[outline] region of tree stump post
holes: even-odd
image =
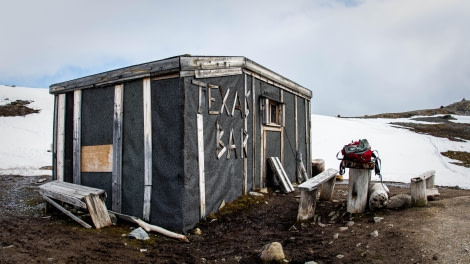
[[[421,177],[411,178],[410,190],[411,192],[411,202],[412,206],[421,207],[427,206],[426,182],[426,180],[425,180]]]
[[[366,211],[368,200],[368,193],[369,185],[371,174],[371,169],[359,169],[349,168],[349,184],[348,191],[347,208],[347,212],[352,213],[363,213]]]
[[[325,170],[325,163],[323,159],[313,159],[312,162],[312,167],[311,176],[313,177],[319,174]]]

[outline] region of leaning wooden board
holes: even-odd
[[[39,187],[39,193],[50,199],[44,199],[65,213],[65,208],[61,207],[58,203],[51,203],[51,198],[89,210],[94,225],[98,229],[112,224],[104,201],[106,194],[104,190],[94,188],[60,181],[53,181],[48,183],[44,184]],[[80,221],[78,221],[73,217],[66,213],[68,215],[73,219],[83,225]]]
[[[280,184],[281,188],[284,193],[288,193],[294,191],[294,189],[283,167],[278,158],[279,157],[269,157],[268,160],[270,165]]]

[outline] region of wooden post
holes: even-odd
[[[312,170],[311,174],[313,178],[315,176],[317,175],[325,170],[325,163],[323,159],[316,159],[312,160]]]
[[[73,120],[73,183],[77,184],[81,184],[81,112],[82,90],[74,90],[74,97]]]
[[[333,177],[329,180],[323,183],[320,187],[320,197],[319,199],[323,201],[330,201],[332,198],[335,185],[336,181],[336,177],[337,176]]]
[[[199,180],[200,202],[200,219],[205,219],[206,214],[205,183],[205,172],[204,147],[204,143],[203,145],[204,140],[203,135],[204,137],[203,130],[204,132],[203,125],[203,115],[201,114],[197,114],[197,118],[198,152],[198,158],[199,176]]]
[[[57,111],[57,139],[56,162],[56,179],[60,181],[64,181],[64,169],[65,159],[64,155],[65,149],[65,128],[66,102],[66,98],[65,94],[58,94]]]
[[[113,156],[112,183],[112,210],[121,213],[122,197],[122,147],[123,125],[123,105],[124,85],[120,84],[115,86],[114,109],[113,132]]]
[[[368,191],[371,174],[371,170],[367,169],[357,169],[349,168],[349,183],[347,205],[347,212],[352,213],[364,213],[367,207],[367,203]]]
[[[151,105],[151,83],[150,78],[143,78],[143,102],[144,124],[144,193],[143,216],[143,220],[150,221],[151,205],[152,181],[152,128]]]
[[[411,178],[410,191],[411,189],[411,202],[412,206],[422,207],[427,205],[426,185],[426,181],[421,177]]]
[[[299,204],[297,217],[297,221],[304,221],[309,219],[313,217],[314,215],[316,204],[316,198],[318,190],[315,188],[314,190],[310,191],[301,191],[301,195]]]

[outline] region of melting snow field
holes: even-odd
[[[316,115],[312,115],[312,158],[324,158],[326,168],[338,168],[339,162],[335,156],[343,146],[351,141],[366,138],[374,150],[378,150],[382,163],[383,181],[409,182],[411,178],[429,170],[436,170],[436,185],[457,186],[464,188],[470,188],[470,168],[450,164],[452,160],[439,154],[447,150],[470,151],[470,142],[454,142],[447,139],[414,133],[407,130],[393,127],[387,123],[394,122],[414,122],[408,119],[348,119]],[[52,164],[51,149],[52,141],[53,107],[54,103],[53,96],[48,93],[48,89],[13,87],[4,86],[0,85],[0,105],[7,104],[18,99],[35,101],[28,106],[35,109],[41,109],[40,114],[32,114],[25,117],[0,117],[0,175],[14,174],[27,176],[36,175],[51,175],[51,171],[38,168]],[[455,122],[470,123],[470,117],[454,116],[459,120]],[[377,176],[373,176],[373,180],[378,180]]]
[[[339,164],[336,155],[344,145],[354,140],[366,138],[369,142],[373,150],[377,150],[382,161],[382,166],[381,170],[384,181],[392,181],[409,183],[411,179],[428,170],[436,170],[436,176],[435,181],[436,185],[451,186],[458,186],[464,188],[470,188],[470,168],[451,164],[452,160],[439,154],[448,150],[463,151],[470,151],[470,142],[456,142],[441,138],[415,133],[405,129],[393,127],[388,123],[395,122],[416,122],[409,119],[350,119],[316,115],[312,115],[312,158],[321,158],[325,160],[325,167],[337,168]],[[459,122],[470,123],[470,117],[464,116],[454,116]],[[373,176],[371,180],[379,180],[378,176]]]

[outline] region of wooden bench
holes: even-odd
[[[324,171],[312,178],[299,185],[298,188],[301,192],[300,202],[298,210],[297,221],[304,221],[309,219],[313,217],[314,215],[317,197],[318,188],[320,188],[320,200],[331,200],[332,197],[336,179],[336,175],[338,174],[338,170],[329,168],[331,169]]]
[[[106,206],[104,202],[106,195],[104,190],[89,187],[65,182],[59,181],[53,181],[39,186],[39,192],[45,200],[83,226],[87,228],[91,228],[91,226],[67,210],[54,200],[53,199],[79,207],[88,210],[92,219],[94,225],[98,229],[112,224]]]
[[[417,206],[419,207],[426,206],[428,200],[432,200],[436,197],[439,197],[440,195],[439,191],[434,187],[435,170],[431,170],[411,179],[410,189],[411,193],[411,198],[412,206]]]

